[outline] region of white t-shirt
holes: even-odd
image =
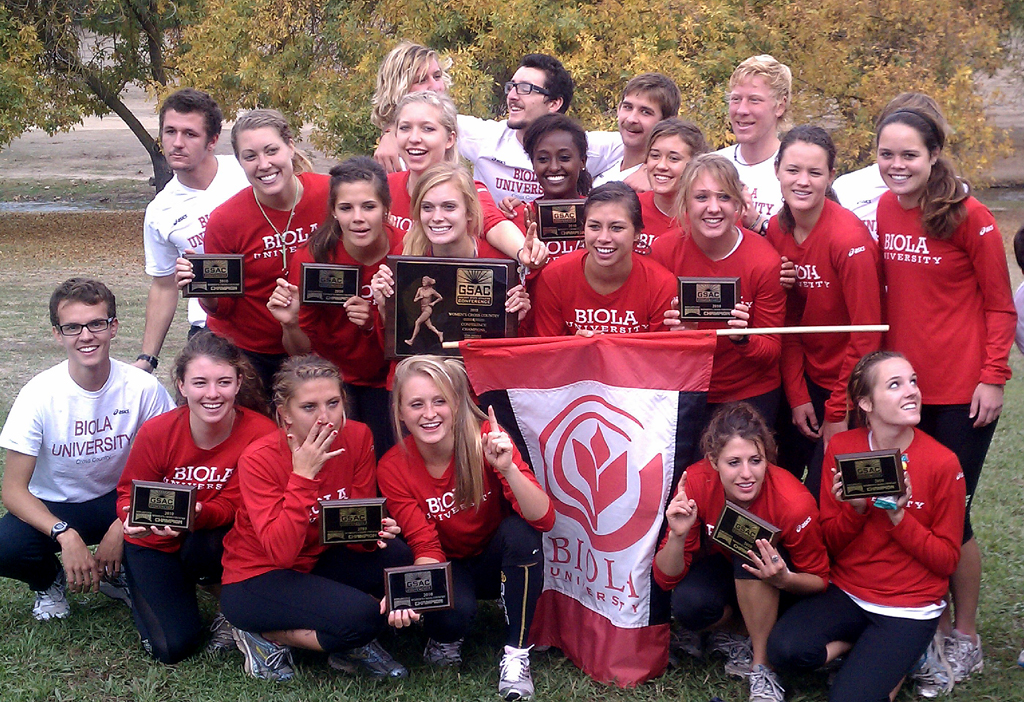
[[[1024,282],[1015,290],[1014,298],[1014,302],[1018,317],[1015,338],[1016,344],[1021,353],[1024,353]]]
[[[516,137],[516,131],[508,128],[507,121],[486,120],[466,115],[458,115],[458,148],[462,157],[474,164],[474,179],[485,184],[497,203],[509,194],[529,203],[542,194],[528,154]],[[617,132],[588,132],[587,171],[592,174],[600,174],[622,158],[623,148],[621,137]]]
[[[154,376],[133,366],[111,359],[110,375],[102,388],[94,392],[84,390],[71,378],[67,361],[42,372],[29,381],[18,394],[0,434],[0,444],[3,448],[36,457],[36,464],[28,486],[29,492],[39,499],[54,502],[80,503],[102,496],[115,488],[123,470],[134,435],[143,422],[175,407],[173,399]]]
[[[860,220],[866,225],[873,238],[877,241],[877,224],[876,215],[879,198],[888,190],[876,164],[842,175],[834,181],[832,187],[842,206],[855,213]]]
[[[174,274],[176,259],[188,248],[202,254],[206,226],[210,213],[218,206],[250,184],[234,156],[216,156],[218,169],[214,179],[205,190],[197,190],[184,186],[176,176],[160,191],[146,208],[144,227],[145,271],[149,276],[160,277]],[[198,303],[198,298],[189,299],[188,314],[190,323],[202,325],[206,317]]]
[[[763,216],[769,217],[779,212],[783,204],[781,189],[775,170],[775,161],[778,152],[773,153],[769,158],[757,164],[749,165],[742,161],[740,153],[740,146],[736,144],[714,152],[728,159],[736,166],[741,180],[750,192],[758,213]]]
[[[623,181],[639,169],[644,164],[641,163],[626,169],[622,169],[622,159],[620,159],[604,172],[594,178],[593,187],[597,187],[610,182]]]

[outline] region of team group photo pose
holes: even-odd
[[[1011,243],[1024,276],[1024,228],[965,178],[961,108],[932,82],[881,86],[880,99],[822,102],[812,87],[822,71],[757,43],[718,68],[713,108],[695,86],[696,74],[643,54],[615,69],[616,85],[591,95],[597,67],[512,40],[499,64],[441,43],[435,49],[397,36],[363,59],[367,104],[352,104],[372,136],[330,147],[308,134],[323,124],[270,87],[244,109],[186,84],[161,90],[155,141],[171,173],[145,210],[134,279],[115,279],[111,266],[74,261],[46,284],[52,352],[13,383],[1,434],[0,596],[26,647],[58,635],[79,668],[83,649],[112,645],[141,688],[154,675],[168,700],[210,696],[383,699],[636,699],[880,702],[926,698],[1003,699],[1020,658],[1019,569],[1005,520],[1020,485],[1011,472],[1017,414],[1011,346],[1024,347],[1024,283],[1014,294],[1001,225],[1021,228]],[[860,147],[844,131],[848,112],[870,115]],[[492,115],[470,82],[493,73]]]

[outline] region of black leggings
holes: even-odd
[[[387,548],[368,553],[354,551],[344,546],[334,546],[323,553],[311,573],[302,573],[292,570],[274,570],[234,584],[223,585],[221,599],[222,611],[232,625],[244,630],[259,633],[290,630],[314,630],[320,647],[327,652],[341,651],[359,647],[371,642],[386,625],[386,617],[380,613],[380,599],[383,595],[384,583],[383,569],[412,564],[412,552],[401,539],[390,540]]]
[[[0,520],[0,577],[12,578],[27,583],[32,590],[39,591],[46,589],[52,585],[62,567],[56,554],[62,550],[58,543],[8,512]],[[89,546],[98,544],[110,528],[115,519],[116,509],[116,490],[83,503],[56,502],[42,501],[53,515],[69,524]]]
[[[132,595],[134,621],[142,639],[150,642],[152,656],[165,664],[174,664],[191,655],[201,644],[203,630],[196,593],[196,584],[215,584],[220,582],[221,571],[222,541],[230,526],[187,533],[178,552],[169,553],[128,542],[124,546],[124,565]]]
[[[871,613],[862,609],[844,592],[832,584],[825,592],[805,599],[793,605],[777,622],[768,639],[768,658],[776,670],[811,670],[824,665],[827,657],[826,644],[835,641],[844,641],[854,644],[832,685],[829,702],[889,702],[889,694],[912,669],[926,649],[937,629],[938,619],[918,620],[893,617]]]
[[[345,383],[344,388],[349,401],[349,417],[367,425],[372,432],[376,457],[378,461],[395,443],[390,410],[391,393],[387,389],[356,385]]]
[[[804,483],[817,503],[820,499],[820,493],[822,466],[824,455],[824,446],[821,439],[812,440],[803,435],[792,422],[792,407],[785,401],[780,403],[777,422],[779,465],[793,474]],[[832,392],[812,382],[805,374],[805,381],[815,415],[818,420],[820,430],[825,421],[825,404]]]
[[[542,587],[542,545],[540,533],[515,513],[502,521],[494,537],[482,553],[469,558],[452,560],[454,609],[427,613],[422,617],[428,636],[439,642],[450,643],[466,637],[477,611],[477,599],[503,598],[507,630],[505,644],[519,648],[525,648],[535,609]]]
[[[986,426],[977,429],[973,427],[974,420],[969,417],[970,405],[923,405],[920,428],[956,454],[964,474],[967,494],[963,539],[964,544],[974,537],[970,518],[970,511],[988,449],[995,431],[998,420],[992,422]]]

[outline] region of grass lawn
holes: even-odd
[[[127,607],[98,594],[72,597],[73,615],[65,621],[40,623],[31,618],[32,594],[20,583],[0,579],[0,699],[7,701],[50,700],[130,701],[317,700],[491,700],[496,699],[497,662],[503,622],[496,606],[485,605],[463,654],[466,663],[461,672],[429,670],[419,659],[425,640],[420,630],[387,636],[382,643],[411,669],[411,678],[395,683],[379,683],[330,671],[324,655],[297,655],[298,676],[289,684],[272,684],[247,678],[242,671],[240,654],[216,658],[201,654],[172,668],[153,662],[143,653]],[[19,388],[33,375],[64,358],[51,339],[45,303],[56,284],[75,273],[103,278],[118,296],[121,327],[113,348],[114,356],[131,361],[140,348],[148,280],[142,273],[141,212],[0,215],[0,280],[6,293],[0,305],[4,332],[0,342],[0,420],[5,419]],[[950,699],[1011,701],[1024,698],[1024,673],[1015,664],[1024,632],[1024,521],[1024,473],[1020,469],[1024,447],[1024,362],[1015,350],[1010,358],[1017,377],[1007,386],[1006,403],[973,508],[973,521],[984,559],[980,624],[986,656],[984,672],[956,689]],[[621,690],[596,684],[557,653],[534,654],[533,672],[539,700],[603,700],[746,700],[747,686],[724,678],[720,662],[684,661],[683,667],[637,689]],[[1006,241],[1024,220],[1024,205],[1018,194],[991,192],[982,196],[995,210]],[[788,700],[825,700],[828,692],[822,675],[787,680]],[[186,336],[182,304],[162,354],[161,377],[166,381],[166,368]],[[208,598],[202,603],[211,619],[214,603]],[[1014,284],[1022,278],[1010,258]],[[898,700],[914,699],[905,689]]]

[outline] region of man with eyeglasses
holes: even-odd
[[[110,345],[118,329],[115,297],[101,281],[74,277],[59,285],[50,298],[49,309],[54,338],[67,352],[67,360],[35,376],[20,391],[0,434],[0,444],[7,452],[2,485],[2,501],[8,512],[0,521],[0,576],[21,580],[37,593],[32,615],[39,621],[66,617],[71,610],[65,593],[97,591],[128,602],[129,596],[120,571],[123,542],[122,523],[115,511],[116,487],[138,428],[148,419],[174,408],[174,402],[155,377],[140,369],[110,358]],[[98,545],[94,555],[87,546]],[[59,550],[63,563],[55,556]]]
[[[542,194],[530,160],[522,144],[524,132],[534,120],[546,114],[567,111],[573,95],[574,87],[571,76],[558,59],[544,54],[527,54],[522,60],[511,80],[505,84],[508,119],[500,121],[486,120],[460,114],[458,120],[458,148],[461,156],[474,164],[474,178],[487,186],[496,201],[512,196],[529,202]],[[587,170],[594,175],[602,173],[623,158],[623,141],[617,132],[588,132]]]

